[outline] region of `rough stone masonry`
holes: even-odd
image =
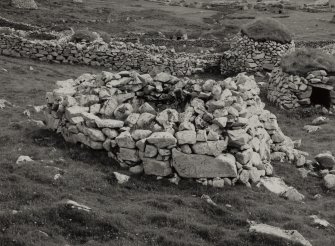
[[[276,116],[266,110],[258,95],[259,89],[253,77],[244,74],[218,81],[212,80],[194,80],[187,78],[180,79],[167,73],[159,73],[154,77],[132,71],[123,71],[118,73],[104,72],[100,74],[84,74],[76,79],[72,79],[56,82],[58,88],[46,94],[47,106],[45,114],[48,127],[62,134],[66,141],[83,144],[93,149],[107,150],[109,156],[118,160],[121,166],[127,168],[132,172],[165,177],[176,175],[182,177],[210,181],[213,185],[220,186],[238,181],[247,185],[259,181],[261,176],[272,175],[273,169],[270,159],[284,158],[297,162],[304,158],[300,152],[294,148],[294,142],[282,133],[277,123]]]

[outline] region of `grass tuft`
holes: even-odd
[[[244,25],[241,29],[241,33],[256,41],[260,41],[262,42],[269,41],[273,41],[284,44],[292,41],[292,36],[287,28],[282,24],[276,20],[271,18],[259,18],[254,21],[248,24]]]
[[[306,48],[302,48],[300,49],[296,49],[295,51],[288,54],[282,57],[281,63],[281,67],[284,72],[295,75],[300,75],[304,76],[308,73],[317,70],[325,70],[330,73],[335,72],[335,56],[326,53],[318,49]]]

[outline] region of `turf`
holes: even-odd
[[[278,21],[272,18],[259,18],[241,27],[241,33],[256,41],[262,41],[260,42],[270,41],[274,41],[280,43],[288,43],[292,41],[292,36],[287,28],[282,24]]]
[[[281,62],[281,67],[284,72],[295,75],[300,75],[305,76],[309,72],[317,70],[325,70],[330,73],[335,73],[335,56],[324,52],[322,50],[309,48],[302,48],[300,49],[296,49],[295,51],[288,54],[282,57]]]

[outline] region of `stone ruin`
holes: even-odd
[[[38,7],[35,1],[33,0],[11,0],[11,5],[16,8],[25,9],[38,9]]]
[[[285,53],[289,52],[295,48],[294,40],[289,43],[280,43],[273,41],[256,41],[241,33],[240,33],[232,39],[231,46],[230,50],[224,52],[221,62],[221,74],[235,74],[241,72],[253,72],[265,70],[272,70],[272,67],[279,63],[281,58]]]
[[[315,105],[320,105],[329,108],[333,108],[335,105],[335,93],[334,88],[335,80],[335,76],[331,76],[324,70],[318,70],[310,72],[305,76],[293,75],[286,73],[280,68],[277,68],[273,70],[268,86],[268,92],[267,96],[268,100],[283,109],[291,109]]]
[[[84,74],[76,79],[72,79],[56,82],[58,88],[46,94],[47,106],[45,117],[48,128],[55,130],[63,136],[66,141],[85,145],[92,149],[105,150],[111,158],[118,160],[121,166],[128,169],[132,173],[143,173],[163,177],[173,177],[194,178],[199,182],[219,187],[233,184],[237,181],[247,185],[259,181],[261,176],[272,175],[273,171],[270,161],[286,159],[293,162],[304,160],[303,154],[294,148],[294,142],[283,134],[277,123],[276,116],[266,110],[258,95],[260,91],[253,77],[240,74],[235,77],[217,81],[184,78],[180,79],[166,73],[159,73],[153,77],[148,74],[140,74],[136,72],[123,71],[118,73],[104,72],[96,75]]]

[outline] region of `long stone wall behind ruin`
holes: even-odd
[[[34,41],[14,35],[0,34],[0,54],[9,56],[29,58],[56,63],[69,64],[79,64],[108,67],[115,71],[125,70],[129,70],[133,69],[145,73],[150,72],[156,69],[179,76],[188,76],[192,74],[203,72],[207,70],[218,70],[220,59],[220,54],[196,54],[178,53],[163,46],[147,45],[120,42],[114,41],[108,44],[102,41],[98,41],[91,43],[79,43],[52,41]]]

